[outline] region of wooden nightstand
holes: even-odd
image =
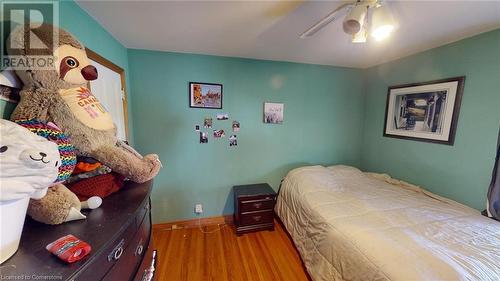
[[[274,230],[274,209],[276,194],[274,190],[266,183],[257,184],[236,186],[233,187],[234,193],[234,211],[235,209],[234,219],[236,230],[236,234],[240,235],[245,233],[263,230]]]

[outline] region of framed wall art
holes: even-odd
[[[283,123],[284,115],[284,105],[283,103],[279,103],[265,102],[264,105],[264,114],[263,119],[264,123],[275,124],[281,124]]]
[[[189,104],[191,108],[197,108],[218,109],[222,109],[223,91],[223,85],[221,84],[206,83],[194,82],[189,82]]]
[[[405,139],[453,145],[456,131],[459,113],[463,92],[465,76],[434,81],[394,86],[389,87],[387,97],[385,120],[384,136]]]

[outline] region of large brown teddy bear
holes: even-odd
[[[97,69],[91,65],[83,45],[68,32],[48,24],[44,24],[32,30],[28,25],[23,28],[17,28],[11,34],[10,42],[18,42],[20,46],[24,38],[29,38],[29,31],[33,32],[49,49],[7,48],[9,55],[21,56],[28,59],[32,56],[46,55],[54,57],[54,69],[42,69],[16,70],[17,74],[24,83],[24,87],[20,94],[21,99],[11,116],[11,120],[28,119],[35,119],[47,122],[53,122],[67,135],[71,138],[73,144],[81,155],[93,157],[116,172],[120,173],[133,181],[141,183],[152,179],[158,172],[161,166],[158,156],[154,154],[147,155],[143,157],[132,148],[117,139],[115,126],[110,115],[90,91],[86,88],[89,81],[97,79]],[[54,29],[58,31],[59,41],[57,45],[51,44],[51,40],[46,40],[51,37]],[[45,201],[59,202],[61,198],[45,198]]]

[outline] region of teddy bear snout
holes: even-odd
[[[94,66],[90,65],[86,65],[81,71],[82,76],[88,81],[96,80],[98,76],[97,70]]]
[[[49,156],[46,152],[37,150],[38,149],[25,149],[20,155],[20,159],[24,162],[29,166],[36,168],[50,165],[51,166],[56,166],[59,164],[57,160],[58,159],[53,159],[54,157]]]

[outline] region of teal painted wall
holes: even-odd
[[[422,186],[433,192],[456,200],[483,211],[495,156],[500,117],[500,30],[496,30],[486,33],[366,70],[366,89],[362,159],[362,167],[366,170],[390,173],[393,176]],[[388,86],[416,82],[421,82],[462,75],[466,76],[465,86],[454,146],[434,144],[383,137],[386,96]]]
[[[3,100],[0,100],[0,115],[1,115],[3,119],[9,119],[11,114],[15,107],[15,104],[13,103],[7,102]]]
[[[201,202],[204,206],[204,216],[213,216],[232,213],[233,205],[231,190],[232,185],[267,182],[277,189],[281,179],[290,169],[304,165],[344,163],[354,165],[360,165],[360,149],[363,119],[363,95],[362,70],[303,64],[137,50],[129,50],[129,64],[132,89],[132,106],[134,121],[136,148],[142,153],[157,152],[165,165],[156,179],[152,197],[154,222],[161,222],[194,218],[194,203]],[[223,110],[188,108],[188,81],[220,83],[224,85]],[[193,130],[196,124],[202,124],[204,117],[213,117],[215,129],[226,129],[226,138],[216,140],[210,136],[208,144],[199,144],[198,134]],[[281,102],[285,104],[285,120],[283,125],[263,124],[263,101]],[[231,123],[234,119],[241,122],[241,130],[238,134],[238,147],[228,147]],[[215,121],[216,112],[229,112],[230,121]],[[273,88],[272,79],[283,81],[281,88]]]
[[[118,41],[96,21],[83,10],[78,5],[72,1],[59,1],[59,25],[74,35],[86,46],[124,69],[127,76],[127,88],[130,88],[129,82],[130,78],[128,75],[128,66],[127,49]],[[8,119],[15,106],[16,105],[0,100],[0,115],[4,118]],[[132,131],[132,127],[129,123],[130,130]],[[130,99],[130,95],[128,92],[128,99]],[[130,121],[132,116],[128,116]]]

